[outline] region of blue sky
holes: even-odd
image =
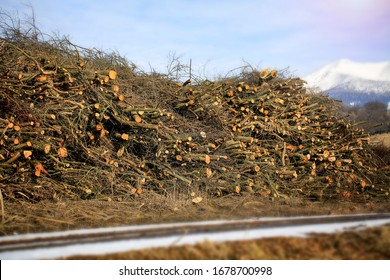
[[[192,59],[194,72],[211,77],[225,74],[230,70],[248,63],[258,68],[272,67],[278,69],[288,68],[292,74],[303,77],[328,63],[344,58],[363,62],[390,61],[390,0],[330,0],[324,1],[292,0],[198,0],[153,0],[149,1],[131,0],[60,0],[0,0],[1,9],[12,13],[18,12],[20,18],[29,13],[33,6],[38,26],[45,33],[58,33],[62,35],[68,35],[73,42],[85,47],[94,47],[106,50],[115,50],[148,72],[151,67],[161,72],[165,72],[169,54],[174,53],[185,63]]]

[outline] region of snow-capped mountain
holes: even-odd
[[[339,99],[347,103],[362,104],[371,101],[380,101],[386,104],[390,103],[390,61],[373,63],[365,63],[355,62],[345,59],[343,59],[327,65],[303,79],[307,80],[307,87],[326,92],[330,96],[336,99]]]

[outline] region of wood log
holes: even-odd
[[[117,76],[117,72],[114,70],[97,70],[99,71],[95,71],[95,73],[102,76],[106,76],[111,80],[116,80]]]
[[[187,154],[183,156],[183,159],[187,161],[198,161],[203,162],[207,164],[209,164],[211,161],[210,155],[206,154],[198,154],[190,153],[192,154]]]

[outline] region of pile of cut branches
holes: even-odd
[[[246,192],[269,197],[296,195],[331,198],[385,194],[389,191],[383,173],[379,173],[367,143],[368,137],[363,131],[336,117],[337,103],[326,96],[309,94],[300,78],[285,78],[274,70],[253,71],[224,80],[214,82],[206,81],[183,85],[162,75],[138,72],[119,55],[81,48],[64,39],[50,42],[24,38],[17,40],[1,39],[0,45],[0,188],[6,198],[36,201],[63,197],[77,199],[101,198],[120,199],[141,195],[144,190],[167,194],[175,190],[186,194],[196,190],[207,191],[210,195],[240,194]]]

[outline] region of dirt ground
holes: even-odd
[[[204,199],[201,203],[195,204],[188,200],[171,199],[158,196],[152,193],[145,193],[141,198],[126,202],[98,201],[89,200],[83,201],[51,202],[42,202],[34,204],[22,202],[6,203],[4,211],[4,219],[0,226],[0,235],[8,235],[18,233],[25,233],[112,226],[172,222],[223,219],[235,219],[255,217],[278,216],[290,216],[328,214],[369,213],[374,212],[390,212],[390,198],[378,200],[371,199],[364,202],[340,201],[330,201],[314,202],[298,198],[270,200],[265,198],[251,195],[245,196],[227,196],[219,198]]]

